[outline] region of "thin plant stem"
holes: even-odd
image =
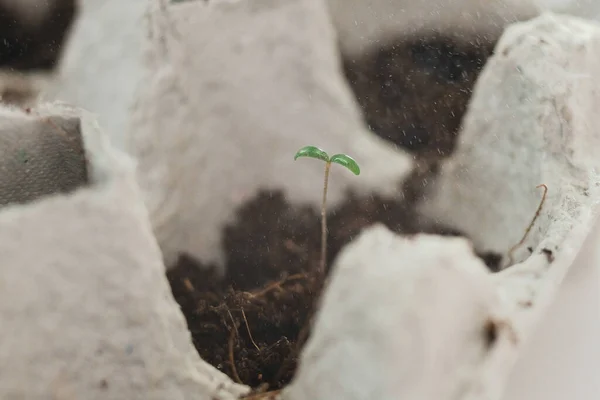
[[[249,337],[252,343],[258,352],[260,353],[261,350],[254,340],[245,314],[243,307],[241,310],[241,311],[247,330]]]
[[[280,280],[269,285],[263,289],[255,293],[245,292],[248,297],[252,298],[256,298],[261,297],[271,291],[275,289],[282,289],[281,285],[288,282],[297,280],[306,279],[306,275],[302,273],[298,273],[284,278]]]
[[[234,342],[237,335],[239,338],[239,334],[237,331],[237,326],[233,317],[229,309],[227,307],[227,311],[232,322],[233,329],[231,329],[229,338],[228,343],[228,347],[229,359],[233,376],[237,383],[242,384],[242,381],[238,373],[235,362],[234,351]]]
[[[328,185],[329,175],[331,164],[331,162],[326,162],[325,165],[324,179],[323,192],[323,196],[321,210],[321,234],[322,238],[321,243],[321,256],[319,268],[319,274],[321,277],[325,275],[326,268],[327,252],[327,224],[326,205]]]
[[[234,378],[237,383],[241,384],[243,383],[237,371],[234,354],[234,343],[236,336],[236,329],[231,329],[230,334],[228,342],[228,349],[229,361],[231,365],[231,367],[232,373]]]
[[[520,241],[516,244],[509,250],[508,257],[508,266],[512,265],[514,261],[514,253],[525,241],[534,225],[540,214],[547,196],[548,188],[546,184],[541,184],[537,186],[536,185],[536,189],[543,188],[543,193],[542,197],[535,214],[532,219],[530,223],[526,229]]]

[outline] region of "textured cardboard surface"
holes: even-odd
[[[156,242],[136,183],[132,161],[126,156],[113,150],[91,116],[83,112],[50,105],[50,109],[60,116],[81,118],[83,135],[90,166],[91,185],[68,195],[54,195],[30,204],[7,207],[0,211],[0,252],[3,273],[0,278],[0,320],[3,328],[0,337],[0,397],[4,399],[74,399],[233,399],[245,391],[199,358],[193,346],[182,313],[172,297]]]
[[[292,160],[296,151],[305,145],[316,145],[333,154],[343,152],[355,158],[363,169],[359,178],[341,168],[332,168],[328,203],[333,206],[342,199],[346,189],[354,188],[361,193],[377,192],[400,197],[398,186],[411,169],[412,159],[378,139],[363,126],[357,106],[341,74],[334,34],[323,3],[319,0],[254,0],[249,2],[183,2],[164,10],[156,6],[152,13],[146,79],[134,108],[128,148],[138,161],[138,177],[157,237],[169,266],[181,251],[205,262],[219,261],[221,257],[220,241],[223,225],[232,219],[236,208],[256,194],[259,189],[281,189],[293,204],[309,203],[316,208],[320,205],[323,164],[315,160]]]

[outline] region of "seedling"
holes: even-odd
[[[360,175],[360,167],[353,158],[345,154],[336,154],[330,157],[328,155],[325,151],[314,146],[305,146],[296,153],[294,160],[296,160],[300,157],[308,157],[318,159],[325,162],[323,193],[321,208],[321,256],[318,274],[323,277],[325,274],[327,254],[327,229],[326,206],[328,184],[330,168],[332,163],[336,163],[345,167],[356,175]]]

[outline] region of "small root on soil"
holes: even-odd
[[[255,293],[245,292],[244,293],[253,299],[262,297],[269,292],[276,289],[280,291],[284,291],[281,285],[287,282],[292,281],[299,280],[303,280],[307,279],[306,275],[302,273],[298,273],[284,278],[276,282],[269,284],[264,288]]]
[[[245,400],[268,400],[275,399],[281,392],[281,390],[275,390],[271,391],[253,394],[252,394],[242,398]]]
[[[293,378],[300,352],[310,335],[314,315],[326,278],[318,274],[320,250],[320,219],[317,211],[311,208],[293,208],[281,193],[263,192],[254,200],[239,211],[237,224],[225,230],[224,248],[227,255],[227,275],[224,279],[208,266],[203,266],[183,256],[177,267],[169,271],[168,275],[173,293],[185,316],[196,348],[203,359],[236,381],[265,392],[281,389]],[[328,266],[330,266],[339,251],[365,228],[377,222],[383,223],[393,231],[408,234],[417,233],[420,229],[411,218],[411,202],[420,199],[418,190],[428,175],[415,176],[402,190],[405,195],[403,202],[388,200],[375,196],[359,197],[350,193],[347,202],[331,211],[328,217],[330,221]],[[497,256],[483,255],[490,258],[490,268],[494,269]],[[434,233],[460,235],[437,229]]]
[[[175,294],[188,320],[194,343],[202,358],[238,382],[265,392],[280,389],[290,381],[295,370],[300,349],[298,345],[299,334],[310,321],[313,308],[313,298],[317,297],[314,273],[315,269],[308,266],[301,269],[291,268],[292,274],[281,270],[278,277],[268,274],[269,280],[252,288],[241,287],[230,279],[218,280],[215,273],[187,261],[171,272],[169,277]],[[309,263],[317,262],[314,257],[304,257]],[[308,272],[294,272],[304,269]]]
[[[241,311],[247,330],[249,337],[253,345],[256,349],[256,350],[260,352],[260,349],[256,343],[253,337],[244,311],[242,307]]]

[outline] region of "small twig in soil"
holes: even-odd
[[[249,337],[252,343],[258,352],[260,352],[261,351],[259,347],[254,340],[248,323],[248,322],[244,311],[242,307],[241,312],[243,317],[247,330]]]
[[[234,355],[234,340],[239,334],[237,330],[237,326],[233,317],[233,316],[227,307],[227,311],[232,322],[232,329],[230,330],[230,334],[228,343],[229,359],[231,366],[233,376],[237,383],[243,384],[240,378],[236,367]]]
[[[535,214],[520,241],[516,244],[509,250],[508,257],[508,266],[512,265],[514,260],[514,253],[525,241],[540,214],[544,204],[548,190],[547,185],[541,184],[537,186],[536,185],[536,189],[542,187],[544,190],[541,200]]]
[[[188,290],[190,292],[194,292],[195,289],[193,285],[189,279],[190,278],[185,278],[183,281],[183,283],[187,291]]]
[[[234,357],[234,341],[236,337],[236,330],[231,328],[230,335],[228,344],[229,348],[229,359],[231,366],[233,376],[237,383],[243,384],[242,383],[241,379],[238,374],[237,370]]]
[[[232,322],[234,330],[235,330],[238,335],[239,335],[238,328],[237,330],[237,325],[230,310],[229,309],[226,304],[223,305],[227,308],[227,312]]]
[[[275,289],[282,289],[281,285],[288,282],[296,280],[306,279],[306,275],[302,273],[298,273],[284,278],[267,286],[259,291],[254,293],[246,292],[245,294],[251,298],[259,298],[263,296],[269,292]]]
[[[267,392],[250,395],[246,397],[243,397],[244,400],[256,400],[265,399],[263,400],[271,399],[280,394],[282,390],[281,389],[279,390],[275,390]]]

